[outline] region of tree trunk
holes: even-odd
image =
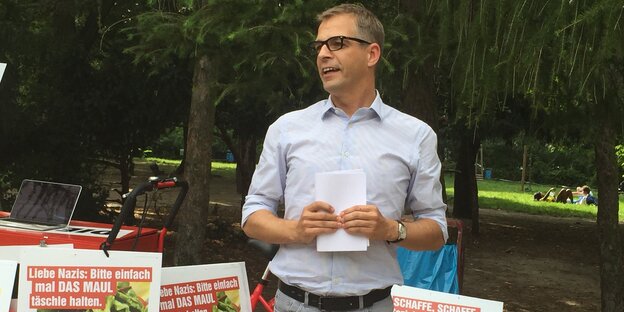
[[[236,173],[236,184],[238,193],[241,194],[241,208],[248,191],[255,168],[257,154],[256,150],[257,146],[257,140],[254,136],[247,138],[240,138],[238,144],[238,156],[235,155],[237,164]]]
[[[130,189],[131,171],[130,169],[132,165],[132,156],[130,152],[130,155],[120,155],[119,160],[119,166],[121,182],[121,196],[122,207],[125,200],[122,195],[129,193]],[[132,207],[132,210],[127,214],[123,224],[130,225],[135,225],[136,221],[134,213],[134,207]]]
[[[188,137],[188,120],[184,123],[183,128],[183,133],[184,151],[180,165],[175,169],[174,173],[177,175],[182,175],[184,172],[184,167],[187,153]]]
[[[466,129],[461,132],[458,152],[454,186],[455,193],[454,194],[453,217],[467,219],[472,219],[472,233],[479,234],[479,218],[478,191],[475,173],[475,160],[480,144],[480,137],[477,130],[471,129]]]
[[[217,126],[219,131],[218,134],[221,139],[232,153],[237,164],[236,171],[236,185],[237,191],[241,196],[241,208],[244,203],[251,181],[257,161],[257,137],[253,135],[246,137],[242,137],[234,138],[228,133],[226,129],[221,126]]]
[[[430,126],[437,134],[439,129],[438,103],[438,99],[434,82],[435,74],[434,61],[432,57],[425,59],[421,66],[413,66],[407,77],[406,87],[403,91],[401,104],[399,108],[404,112],[422,120]],[[410,0],[408,1],[401,1],[401,9],[408,14],[417,19],[417,12],[423,9],[423,2]]]
[[[409,81],[402,95],[402,103],[400,107],[402,111],[415,117],[425,122],[437,133],[438,127],[437,97],[433,83],[433,65],[431,61],[426,61],[416,74],[414,72],[408,77]]]
[[[619,230],[618,213],[619,208],[618,193],[618,168],[615,149],[616,135],[615,128],[611,122],[610,111],[604,103],[599,103],[596,110],[597,118],[602,122],[595,122],[597,134],[594,146],[596,167],[598,180],[599,202],[597,216],[597,224],[599,228],[600,249],[601,303],[601,311],[606,312],[624,311],[624,263],[621,238]]]
[[[208,55],[204,55],[196,59],[193,81],[193,88],[188,123],[188,128],[184,174],[185,179],[189,184],[189,191],[180,211],[178,223],[174,261],[175,266],[203,263],[201,253],[204,247],[206,232],[206,224],[208,217],[210,202],[210,179],[212,155],[211,150],[215,113],[215,107],[209,97],[209,82],[212,71]]]
[[[435,70],[433,58],[427,58],[421,66],[412,70],[407,78],[408,80],[406,87],[403,91],[401,96],[402,100],[399,109],[404,112],[413,116],[425,122],[439,135],[439,121],[438,108],[439,100],[434,82],[435,74]],[[416,18],[419,11],[424,7],[422,1],[406,0],[400,2],[401,10]],[[447,202],[447,197],[444,178],[444,168],[442,168],[442,172],[440,176],[440,181],[442,184],[442,195],[444,202]],[[443,155],[443,149],[442,145],[438,143],[438,155]]]

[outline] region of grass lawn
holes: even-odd
[[[554,216],[571,216],[596,219],[597,207],[592,205],[581,205],[534,201],[533,194],[539,191],[546,192],[553,186],[558,193],[562,186],[531,184],[526,184],[524,188],[530,188],[522,192],[520,189],[520,182],[514,181],[482,180],[478,181],[479,197],[479,204],[481,208],[492,209],[497,209],[534,214],[542,214]],[[454,194],[453,177],[452,175],[445,176],[446,190],[450,203]],[[620,193],[619,204],[619,220],[624,221],[624,195]],[[592,191],[598,196],[597,190]]]

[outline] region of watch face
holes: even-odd
[[[403,223],[399,223],[399,239],[401,240],[405,239],[407,234],[406,229],[406,228]]]
[[[405,225],[400,221],[398,220],[396,220],[398,225],[398,237],[396,240],[392,241],[388,241],[388,243],[397,243],[402,241],[406,238],[407,232]]]

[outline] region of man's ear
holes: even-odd
[[[376,65],[379,61],[381,57],[381,48],[378,43],[373,43],[369,45],[368,64],[369,67],[375,67]]]

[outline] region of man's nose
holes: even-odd
[[[332,56],[332,51],[330,51],[327,45],[328,44],[323,44],[320,48],[317,55],[317,58],[324,58]]]

